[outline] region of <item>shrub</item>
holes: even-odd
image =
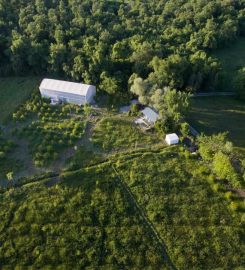
[[[232,198],[232,192],[228,191],[230,192],[225,192],[224,196],[225,196],[226,199],[231,200]]]
[[[238,203],[236,202],[232,202],[230,203],[230,207],[233,211],[237,211],[239,207]]]
[[[5,158],[6,156],[5,152],[1,151],[0,152],[0,160]]]

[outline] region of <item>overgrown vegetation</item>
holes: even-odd
[[[0,232],[0,239],[2,244],[0,248],[0,264],[3,269],[13,265],[20,267],[30,266],[40,268],[46,267],[53,268],[65,268],[70,267],[76,269],[86,268],[117,269],[127,268],[134,269],[168,269],[164,262],[162,251],[151,235],[152,231],[145,224],[133,201],[129,199],[123,185],[130,189],[136,201],[144,211],[147,218],[153,225],[166,245],[168,253],[173,264],[179,269],[209,269],[213,268],[238,269],[242,266],[242,259],[245,255],[242,241],[244,218],[241,211],[245,207],[234,194],[225,192],[210,173],[207,167],[194,159],[187,158],[178,154],[179,149],[174,147],[164,150],[135,152],[130,155],[119,155],[104,163],[72,172],[62,173],[62,183],[49,186],[52,181],[45,181],[46,184],[36,183],[2,192],[0,204],[1,225]]]
[[[104,150],[108,151],[112,150],[116,150],[134,148],[147,145],[147,144],[158,143],[159,139],[156,134],[152,133],[145,133],[138,128],[137,126],[132,123],[134,119],[130,119],[132,120],[115,117],[113,118],[104,118],[95,126],[93,137],[92,135],[92,140],[94,144],[100,146]]]
[[[6,174],[10,172],[12,172],[12,170],[17,168],[20,166],[19,162],[18,162],[12,158],[10,156],[16,146],[13,141],[9,140],[6,139],[3,135],[1,129],[0,131],[0,177],[2,178],[6,178]]]
[[[87,171],[81,171],[76,174],[67,175],[64,179],[62,184],[58,184],[49,188],[41,184],[34,185],[4,192],[1,196],[0,205],[0,216],[1,220],[0,231],[0,265],[1,269],[15,268],[24,268],[28,267],[41,268],[72,269],[83,269],[87,268],[96,269],[150,269],[163,270],[168,269],[165,265],[162,255],[156,244],[143,225],[137,212],[131,206],[114,180],[108,167],[101,168],[97,167]]]
[[[199,162],[191,159],[179,156],[177,149],[171,148],[171,150],[156,154],[147,153],[137,158],[133,161],[124,162],[122,161],[117,163],[117,170],[122,180],[126,182],[128,186],[165,242],[169,253],[177,268],[178,269],[213,269],[217,268],[224,269],[238,269],[243,266],[242,259],[245,256],[244,251],[244,246],[242,240],[244,220],[242,213],[233,212],[240,207],[244,210],[244,204],[237,199],[234,195],[228,196],[210,173],[207,167]]]

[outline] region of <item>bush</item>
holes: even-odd
[[[232,192],[225,192],[224,196],[225,196],[226,199],[231,200],[232,198]]]
[[[230,203],[230,207],[233,211],[237,211],[239,207],[238,203],[236,202],[232,202]]]
[[[6,156],[5,152],[1,151],[0,152],[0,160],[4,159]]]

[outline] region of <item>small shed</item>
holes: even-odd
[[[166,143],[169,145],[178,144],[179,142],[179,138],[177,134],[175,133],[171,133],[173,134],[167,134],[165,138]]]
[[[152,109],[148,107],[145,108],[145,109],[141,111],[144,117],[144,119],[146,119],[149,123],[154,125],[157,120],[159,116],[157,112],[156,112]]]
[[[83,84],[81,83],[77,83],[66,81],[50,79],[45,78],[42,81],[39,88],[42,97],[49,98],[57,102],[72,103],[72,104],[83,105],[86,103],[91,103],[96,93],[96,87],[92,85]]]

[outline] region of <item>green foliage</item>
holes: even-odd
[[[238,71],[237,74],[236,78],[235,79],[235,90],[239,99],[245,101],[245,67],[244,67]]]
[[[234,91],[236,86],[236,78],[238,74],[238,70],[245,66],[245,39],[243,34],[243,37],[240,37],[237,39],[230,45],[223,48],[219,48],[218,50],[214,50],[212,54],[213,56],[214,57],[218,59],[221,64],[222,71],[220,75],[220,83],[217,87],[216,91]],[[241,11],[241,16],[242,17],[244,22],[244,11]]]
[[[188,137],[190,134],[190,127],[188,123],[186,122],[182,122],[184,123],[181,123],[180,127],[180,131],[183,137]]]
[[[130,107],[129,115],[132,116],[138,116],[140,111],[139,109],[139,105],[137,104],[132,104]]]
[[[163,102],[161,106],[161,113],[169,115],[176,123],[178,123],[186,113],[189,107],[190,98],[190,94],[183,92],[178,91],[169,89],[165,89],[165,91],[163,97]]]
[[[125,162],[121,161],[117,169],[123,179],[127,184],[139,204],[144,210],[147,216],[153,224],[164,241],[168,249],[169,254],[177,269],[215,269],[220,267],[222,269],[234,269],[242,264],[238,259],[244,256],[242,237],[242,225],[240,225],[240,219],[239,208],[234,206],[238,204],[236,202],[230,205],[230,201],[224,199],[222,194],[216,192],[224,190],[220,184],[213,184],[212,189],[207,183],[207,177],[208,173],[204,166],[205,174],[200,167],[200,162],[190,159],[186,159],[177,155],[175,150],[172,148],[161,152],[140,156],[132,160]],[[231,216],[230,208],[237,210],[235,214]]]
[[[237,179],[238,177],[231,163],[229,156],[220,151],[216,152],[213,159],[213,170],[216,175],[221,179],[225,179],[230,180],[230,182],[234,184],[235,187],[240,187],[239,182]]]
[[[59,154],[63,149],[74,145],[76,141],[82,138],[85,130],[86,124],[85,119],[81,119],[80,108],[77,106],[70,104],[60,105],[56,106],[50,105],[50,101],[45,99],[41,99],[38,94],[33,93],[32,98],[19,108],[19,110],[15,113],[16,117],[15,121],[19,121],[18,115],[22,114],[26,115],[25,120],[29,117],[32,116],[35,120],[21,128],[17,131],[17,135],[28,140],[29,142],[29,146],[35,166],[42,167],[57,159]],[[87,114],[92,109],[90,109],[89,105],[86,105],[85,110]],[[70,115],[77,114],[75,118]]]
[[[7,269],[13,266],[24,265],[28,267],[40,269],[83,269],[87,268],[94,269],[143,269],[166,270],[164,259],[154,239],[149,235],[138,214],[130,205],[122,191],[113,179],[111,169],[107,167],[102,169],[93,169],[86,172],[81,170],[78,174],[71,173],[63,178],[63,183],[48,187],[38,183],[29,187],[23,187],[1,194],[0,211],[1,224],[0,229],[0,240],[2,244],[0,250],[0,269]]]
[[[204,160],[211,161],[213,160],[215,154],[219,152],[219,151],[225,154],[231,154],[233,149],[232,144],[232,143],[226,140],[227,136],[227,132],[225,133],[221,133],[209,136],[207,136],[203,134],[202,135],[197,137],[197,140],[199,148],[199,152],[201,156]]]
[[[7,180],[12,181],[14,176],[13,177],[14,173],[12,172],[8,172],[6,175]]]
[[[13,158],[12,155],[16,147],[16,146],[11,140],[7,140],[4,135],[0,133],[0,179],[2,176],[2,179],[6,179],[6,174],[11,171],[13,170],[17,170],[21,165],[18,161]]]
[[[93,165],[98,163],[102,161],[103,159],[102,155],[98,153],[94,153],[93,151],[88,150],[83,146],[79,146],[76,150],[74,155],[69,159],[68,158],[67,163],[66,170],[73,170],[78,169],[82,167],[85,167]]]
[[[133,125],[132,120],[116,118],[104,118],[96,125],[92,139],[93,143],[98,146],[107,151],[114,150],[124,149],[129,148],[134,148],[147,145],[148,144],[157,143],[159,138],[154,134],[147,134],[142,132],[138,127]]]
[[[158,87],[169,86],[179,89],[187,88],[193,91],[206,88],[207,89],[214,87],[219,70],[219,66],[216,60],[209,56],[210,51],[233,42],[239,35],[244,35],[244,7],[241,2],[234,2],[224,5],[222,0],[218,0],[214,3],[209,1],[186,1],[180,2],[176,0],[164,2],[140,1],[127,2],[117,1],[100,1],[99,3],[89,0],[78,3],[74,0],[68,1],[52,1],[42,2],[34,0],[16,2],[12,0],[3,2],[0,8],[1,42],[0,62],[1,60],[0,75],[4,75],[12,73],[25,74],[32,72],[36,74],[45,74],[49,72],[98,85],[100,89],[112,94],[127,91],[127,82],[130,76],[135,73],[144,78],[150,77],[154,83],[159,83]]]

